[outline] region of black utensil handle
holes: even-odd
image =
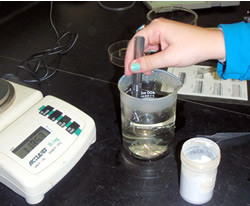
[[[137,73],[132,75],[132,96],[135,97],[140,98],[141,94],[142,80],[142,73]],[[134,59],[136,59],[140,57],[144,56],[144,48],[145,40],[143,36],[137,36],[136,38],[135,36],[134,49]]]

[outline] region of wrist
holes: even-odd
[[[210,55],[210,59],[216,59],[221,61],[225,61],[226,57],[225,43],[224,39],[224,35],[222,30],[213,30],[215,31],[210,31],[211,33],[211,38],[212,42],[209,42],[211,48]]]

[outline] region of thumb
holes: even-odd
[[[132,61],[129,68],[130,68],[131,72],[134,73],[148,72],[158,68],[163,68],[168,66],[167,63],[168,62],[166,58],[165,56],[164,58],[163,52],[159,52],[151,55],[147,55],[139,58]]]

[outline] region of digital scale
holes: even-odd
[[[96,141],[96,131],[95,124],[92,118],[72,105],[52,96],[48,96],[44,97],[40,91],[1,79],[0,80],[0,182],[4,184],[18,194],[24,197],[29,204],[36,204],[42,201],[46,192],[52,188],[71,170],[84,154],[92,143]]]

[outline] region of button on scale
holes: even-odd
[[[42,106],[39,110],[41,111],[39,113],[43,115],[44,116],[45,116],[51,112],[51,110],[52,112],[54,108],[48,105],[49,106]]]
[[[62,118],[59,118],[57,124],[62,127],[66,126],[66,124],[68,124],[70,122],[71,118],[70,118],[66,115],[64,116],[59,116]]]
[[[53,121],[57,121],[57,125],[58,125],[63,128],[64,127],[66,127],[66,131],[70,133],[71,134],[76,134],[78,137],[82,131],[80,128],[80,125],[74,121],[75,122],[71,122],[71,118],[66,115],[62,116],[62,112],[58,110],[54,110],[54,109],[52,106],[48,105],[46,106],[42,106],[39,110],[41,111],[38,113],[44,116],[48,115],[48,118]]]
[[[72,134],[78,129],[80,125],[75,122],[74,122],[68,126],[66,130],[71,134]]]
[[[53,121],[57,120],[61,115],[63,113],[57,110],[56,110],[52,113],[51,114],[48,118]]]

